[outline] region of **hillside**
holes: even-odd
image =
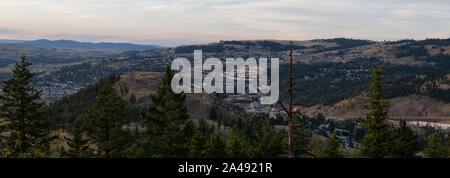
[[[75,62],[86,61],[96,59],[100,59],[114,56],[119,54],[123,52],[123,50],[96,50],[74,49],[60,49],[54,48],[38,47],[30,45],[24,44],[4,44],[0,43],[0,67],[5,67],[18,61],[20,61],[21,55],[26,55],[33,64],[51,64],[70,63]]]
[[[390,99],[389,116],[393,118],[404,118],[413,120],[434,121],[442,123],[450,123],[450,103],[446,103],[434,100],[426,96],[410,95],[411,96],[397,97]],[[364,117],[369,110],[361,105],[367,104],[369,101],[367,96],[363,95],[349,99],[345,99],[337,103],[330,106],[316,105],[311,107],[307,107],[302,110],[309,116],[314,116],[320,112],[321,113],[328,117],[337,118],[353,118]]]
[[[325,52],[336,50],[354,48],[374,44],[375,42],[367,40],[363,40],[340,38],[333,39],[313,40],[298,41],[278,40],[255,40],[233,41],[223,41],[200,45],[187,45],[175,47],[168,49],[167,53],[177,56],[192,56],[194,49],[201,49],[206,56],[223,57],[241,57],[245,58],[252,57],[256,58],[263,57],[275,57],[280,58],[282,63],[286,61],[289,49],[293,49],[296,55],[301,55],[305,57],[319,56],[323,56]],[[298,59],[303,59],[303,57],[299,57]]]
[[[155,94],[161,82],[162,77],[164,76],[163,73],[155,72],[135,72],[128,75],[122,75],[117,83],[115,83],[113,87],[119,93],[123,100],[128,101],[133,94],[136,99],[136,103],[142,106],[149,104],[151,102],[150,97],[151,94]],[[218,98],[212,95],[206,94],[187,94],[186,102],[185,102],[190,116],[196,118],[208,118],[213,106],[218,115],[225,115],[230,118],[236,118],[243,117],[247,116],[242,110],[230,104],[223,102]]]
[[[71,40],[49,40],[45,39],[33,40],[18,40],[0,39],[0,43],[5,43],[26,44],[31,45],[37,47],[51,48],[70,49],[79,49],[94,50],[105,49],[128,50],[139,50],[139,51],[156,49],[160,48],[164,48],[163,46],[155,45],[145,45],[129,43],[124,43],[102,42],[97,43],[89,42],[82,42]]]
[[[75,93],[64,97],[54,102],[49,104],[48,109],[47,117],[54,122],[56,128],[70,128],[74,120],[81,114],[83,110],[91,106],[94,102],[99,90],[107,81],[113,84],[113,87],[125,102],[129,104],[132,109],[132,117],[134,122],[140,120],[140,111],[151,102],[150,95],[155,94],[160,84],[164,73],[154,72],[137,72],[127,75],[112,75],[87,86]],[[247,118],[248,120],[251,116],[239,108],[231,104],[224,102],[216,96],[207,94],[188,94],[186,100],[186,105],[188,110],[188,114],[197,122],[201,119],[205,119],[209,125],[218,125],[218,121],[222,123],[222,131],[227,132],[230,130],[224,126],[231,127],[237,120]],[[131,95],[134,95],[136,99],[133,103],[130,100]],[[211,112],[214,112],[214,120],[211,120]]]
[[[20,60],[21,55],[26,55],[32,63],[36,65],[57,64],[63,64],[87,61],[97,59],[101,59],[115,57],[125,52],[134,51],[133,53],[140,51],[158,49],[164,47],[156,45],[140,45],[129,43],[115,43],[103,42],[99,43],[81,42],[70,40],[57,40],[53,41],[44,39],[30,41],[22,40],[0,40],[0,66],[2,72],[7,72],[9,66]]]
[[[40,47],[55,48],[78,49],[96,50],[103,49],[129,50],[149,50],[153,49],[162,48],[162,46],[156,45],[141,45],[129,43],[122,43],[102,42],[98,43],[86,42],[81,42],[70,40],[56,40],[52,41],[52,40],[41,39],[39,40],[30,41],[18,42],[22,44],[27,44]]]

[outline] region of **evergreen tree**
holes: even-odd
[[[332,120],[327,120],[329,121],[328,126],[328,130],[330,133],[335,131],[336,125],[334,121]]]
[[[191,141],[190,150],[190,157],[195,158],[199,158],[204,157],[206,146],[206,141],[202,133],[197,129],[196,129]]]
[[[214,127],[210,127],[204,119],[200,119],[198,123],[198,130],[204,135],[209,137],[214,131]]]
[[[136,102],[136,98],[134,94],[132,92],[129,99],[129,103],[132,105],[134,105]]]
[[[244,141],[240,136],[238,129],[237,125],[233,126],[232,130],[226,142],[226,146],[225,151],[227,153],[227,157],[232,158],[240,158],[246,156],[246,151],[247,151],[244,147]]]
[[[209,119],[212,120],[218,120],[217,117],[217,113],[214,105],[213,105],[210,110],[209,115]]]
[[[384,77],[382,76],[383,66],[381,66],[377,69],[372,69],[373,82],[370,86],[369,97],[370,95],[370,111],[367,115],[366,119],[362,120],[363,126],[368,130],[368,136],[363,139],[362,144],[361,152],[363,156],[369,157],[382,158],[391,156],[392,142],[392,133],[390,129],[390,125],[387,123],[389,102],[384,100],[384,94],[383,87]]]
[[[13,73],[11,78],[3,82],[2,86],[2,90],[0,94],[0,119],[0,143],[2,148],[4,148],[1,154],[6,157],[38,157],[45,156],[45,153],[49,150],[51,142],[58,138],[50,135],[50,121],[43,117],[44,112],[43,108],[45,103],[40,101],[41,97],[41,92],[31,86],[31,82],[34,75],[28,68],[31,64],[27,60],[25,56],[23,56],[20,62],[16,64],[12,71]]]
[[[426,147],[424,150],[424,157],[429,158],[444,158],[448,157],[448,149],[449,149],[444,143],[441,134],[440,134],[437,132],[435,132],[429,137],[427,146]]]
[[[214,133],[210,138],[210,139],[207,145],[206,156],[209,158],[222,158],[226,156],[225,149],[225,144],[224,142],[217,133]]]
[[[327,139],[325,148],[320,152],[319,157],[322,158],[342,158],[343,156],[343,154],[339,151],[340,143],[341,145],[339,138],[338,140],[337,133],[333,131],[333,135],[328,139]]]
[[[305,125],[305,122],[300,122],[297,116],[293,121],[294,126],[296,126],[294,129],[294,137],[295,157],[308,157],[312,156],[314,157],[312,153],[311,154],[312,148],[310,148],[311,138],[312,135]]]
[[[255,157],[264,158],[271,158],[280,157],[280,155],[284,154],[285,147],[282,143],[282,139],[280,134],[276,134],[278,133],[269,125],[269,121],[267,120],[266,119],[265,125],[262,129],[262,134],[258,135],[256,144],[255,149]]]
[[[76,119],[71,130],[70,129],[70,134],[72,135],[71,139],[66,137],[65,139],[69,147],[69,149],[68,150],[63,152],[63,155],[70,158],[88,158],[92,156],[93,156],[93,151],[89,147],[89,142],[87,139],[83,138],[84,130],[83,126],[83,122],[81,118],[77,119]]]
[[[400,128],[396,130],[396,132],[394,136],[394,144],[392,149],[392,155],[393,157],[402,158],[408,158],[415,157],[416,154],[419,149],[417,141],[417,139],[410,128],[407,126],[406,122],[403,118],[400,123]]]
[[[126,125],[130,123],[129,117],[129,109],[127,106],[115,92],[110,83],[107,81],[100,91],[91,110],[85,110],[82,116],[87,132],[86,131],[88,139],[98,146],[96,153],[98,157],[104,157],[108,158],[113,157],[126,157],[126,149],[132,141],[132,136],[129,131],[123,128]]]
[[[187,120],[183,127],[183,133],[185,136],[185,140],[191,140],[195,132],[195,126],[191,118],[190,120],[189,118],[188,122]]]
[[[168,66],[167,66],[165,75],[159,88],[156,95],[150,95],[152,103],[148,105],[146,112],[142,113],[143,122],[146,128],[146,134],[148,142],[147,151],[150,155],[146,156],[157,157],[185,157],[189,155],[189,141],[185,134],[186,129],[183,128],[189,118],[186,107],[184,104],[186,97],[184,93],[177,94],[172,91],[171,86],[171,81],[174,74],[173,73]]]
[[[139,128],[139,124],[137,121],[135,124],[134,132],[134,136],[135,138],[139,138],[140,136]]]

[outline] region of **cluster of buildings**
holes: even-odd
[[[52,102],[57,100],[65,96],[75,93],[83,87],[72,85],[69,83],[60,83],[45,81],[40,81],[36,83],[35,87],[42,92],[41,94],[43,99],[48,102]]]

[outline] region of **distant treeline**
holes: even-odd
[[[240,51],[249,49],[251,47],[256,47],[260,48],[264,50],[277,52],[280,51],[286,51],[290,49],[306,49],[306,47],[304,46],[292,45],[288,45],[279,43],[272,41],[265,40],[263,41],[254,41],[256,42],[248,41],[221,41],[220,43],[209,45],[193,45],[176,47],[175,50],[176,53],[191,53],[195,50],[199,50],[200,49],[204,52],[217,53],[221,53],[225,51]],[[242,46],[239,48],[234,47],[232,46],[228,46],[231,44],[233,45],[237,45]]]
[[[338,46],[328,47],[324,47],[320,45],[315,45],[312,47],[316,50],[314,50],[315,53],[328,51],[346,49],[361,46],[371,44],[375,43],[374,42],[366,40],[349,39],[345,38],[335,38],[333,39],[327,39],[317,40],[313,40],[311,41],[321,42],[334,43]]]

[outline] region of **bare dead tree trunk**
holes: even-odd
[[[288,90],[289,94],[289,109],[288,113],[289,121],[288,119],[289,135],[289,152],[288,154],[289,158],[293,158],[294,156],[295,151],[294,146],[293,119],[293,115],[292,111],[293,103],[292,104],[293,98],[293,84],[292,77],[293,59],[292,55],[293,51],[291,47],[289,54],[290,59],[289,74],[289,86]],[[291,40],[291,44],[292,46],[292,42]]]
[[[288,88],[289,100],[289,106],[287,107],[280,101],[277,102],[287,114],[288,116],[288,140],[289,138],[288,147],[288,157],[291,158],[295,157],[295,153],[297,152],[301,152],[305,154],[309,155],[313,157],[317,157],[317,155],[313,154],[302,148],[296,149],[294,143],[294,133],[295,135],[294,128],[302,127],[299,125],[294,125],[294,120],[296,115],[298,114],[300,118],[301,118],[305,119],[305,115],[298,111],[294,113],[292,108],[296,105],[302,105],[300,104],[293,104],[293,79],[292,75],[293,69],[293,43],[291,40],[291,48],[289,52],[290,62],[289,71],[289,84]],[[300,135],[302,135],[301,132]],[[269,110],[270,111],[271,107]]]

